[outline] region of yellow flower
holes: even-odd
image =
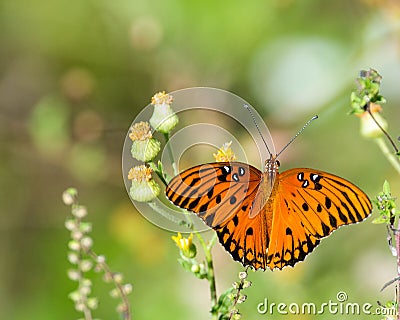
[[[371,116],[367,110],[361,114],[356,114],[361,120],[361,125],[360,127],[361,135],[368,138],[376,138],[380,137],[384,135],[383,131],[382,131]],[[372,103],[370,105],[370,110],[375,119],[380,125],[384,130],[387,130],[388,125],[385,119],[380,115],[380,111],[382,110],[382,106]]]
[[[141,202],[146,202],[150,201],[154,199],[158,196],[160,192],[160,188],[158,184],[152,179],[152,169],[143,165],[142,165],[131,168],[128,174],[128,179],[132,180],[132,183],[129,194],[133,200]]]
[[[152,137],[150,126],[148,122],[140,122],[133,125],[129,134],[129,136],[132,141],[131,153],[134,158],[140,161],[148,162],[154,159],[157,155],[160,150],[160,142]]]
[[[172,96],[171,96],[164,91],[156,94],[152,97],[151,102],[154,106],[154,110],[153,114],[150,119],[150,123],[153,128],[158,131],[164,133],[169,133],[176,126],[179,121],[178,116],[174,112],[171,106],[173,100]]]
[[[196,256],[197,250],[195,245],[193,242],[193,236],[192,232],[188,238],[184,238],[180,232],[179,231],[177,236],[173,236],[171,237],[172,239],[176,244],[184,256],[188,258],[193,258]]]
[[[237,158],[231,148],[232,141],[231,141],[223,144],[221,148],[218,150],[216,154],[213,154],[214,158],[215,158],[216,162],[229,162],[237,160]]]

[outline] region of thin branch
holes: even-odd
[[[237,309],[235,309],[235,307],[237,304],[239,300],[241,291],[244,289],[244,280],[245,282],[246,278],[241,278],[243,279],[240,279],[239,287],[237,288],[237,292],[233,303],[232,305],[232,309],[230,312],[228,320],[231,320],[235,313],[236,313]],[[249,268],[249,266],[247,266],[245,270],[246,276],[247,277],[247,272]]]
[[[380,288],[380,292],[381,292],[387,288],[387,287],[400,280],[400,276],[397,277],[385,283],[381,289]]]
[[[391,152],[386,143],[384,139],[382,137],[380,138],[373,139],[378,145],[384,155],[392,165],[396,171],[400,174],[400,164],[399,160],[395,155],[393,152]]]
[[[170,134],[169,133],[165,133],[164,136],[166,140],[166,145],[171,162],[174,174],[175,175],[177,175],[179,173],[174,157],[174,155],[171,144],[169,142],[170,138]]]
[[[399,150],[393,140],[383,127],[380,124],[373,115],[370,109],[370,103],[368,103],[367,106],[367,110],[369,114],[373,120],[377,125],[380,129],[385,135],[390,142],[394,149],[397,155],[399,152]]]

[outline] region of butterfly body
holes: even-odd
[[[319,243],[322,238],[327,236],[342,225],[354,223],[364,220],[371,212],[372,206],[366,194],[353,184],[342,178],[322,171],[305,168],[290,169],[281,173],[278,172],[279,163],[274,156],[266,161],[264,173],[252,166],[241,162],[219,162],[195,166],[182,172],[171,180],[166,189],[166,195],[175,205],[196,213],[205,223],[216,231],[220,242],[236,261],[256,269],[277,268],[281,269],[286,266],[293,266],[304,259]]]

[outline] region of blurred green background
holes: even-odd
[[[258,1],[128,1],[2,0],[0,4],[0,270],[0,319],[76,319],[80,317],[67,297],[76,285],[65,276],[69,265],[66,259],[68,236],[63,224],[69,213],[61,200],[61,191],[70,186],[78,187],[81,203],[87,205],[94,230],[95,251],[105,254],[113,270],[121,271],[134,288],[131,298],[134,319],[207,319],[209,307],[207,284],[184,272],[177,263],[178,251],[170,238],[172,234],[152,225],[136,212],[126,193],[121,172],[121,155],[124,139],[131,122],[155,92],[195,86],[212,86],[233,92],[251,103],[265,119],[279,150],[313,113],[321,117],[281,156],[282,169],[293,167],[311,167],[333,172],[354,182],[372,197],[379,191],[385,178],[389,178],[394,194],[400,194],[400,183],[398,177],[374,144],[359,136],[359,119],[348,116],[350,92],[356,87],[354,80],[360,69],[375,68],[383,75],[383,93],[388,101],[383,114],[390,122],[389,130],[396,138],[399,134],[400,72],[400,8],[397,0],[319,1],[268,0]],[[372,225],[370,219],[361,224],[344,228],[325,240],[305,262],[283,271],[249,273],[253,286],[247,290],[248,301],[240,307],[246,319],[292,318],[288,316],[263,315],[257,314],[257,305],[263,301],[291,303],[336,301],[336,293],[346,291],[350,302],[384,302],[394,296],[393,286],[380,294],[379,289],[396,274],[396,264],[387,247],[385,227]],[[235,281],[241,268],[218,245],[214,249],[218,291],[222,292]],[[108,297],[109,288],[95,275],[94,295],[101,297],[97,317],[104,319],[115,319],[115,301]],[[296,317],[296,319],[314,319],[313,315]],[[321,315],[320,319],[331,319],[333,315]],[[339,320],[353,317],[336,315]]]

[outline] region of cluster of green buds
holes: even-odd
[[[161,165],[156,166],[153,161],[157,156],[161,148],[161,142],[154,138],[151,127],[162,134],[167,135],[173,130],[179,121],[178,117],[174,112],[171,106],[173,100],[172,96],[163,92],[159,92],[154,95],[151,100],[154,110],[149,122],[143,121],[133,124],[130,130],[129,136],[132,141],[131,152],[132,157],[145,163],[131,168],[128,174],[128,179],[132,181],[129,193],[132,199],[139,202],[149,202],[155,199],[160,194],[160,187],[152,177],[153,169],[159,177],[163,178],[164,174]]]
[[[236,320],[241,319],[242,316],[238,309],[238,305],[246,301],[247,297],[246,295],[242,293],[242,290],[248,288],[252,285],[251,281],[247,280],[247,271],[240,271],[239,274],[239,281],[235,281],[230,288],[223,293],[219,298],[217,303],[212,313],[223,315],[226,316],[222,319],[234,319]]]
[[[393,226],[395,219],[399,216],[400,212],[397,208],[395,201],[396,199],[392,197],[389,183],[386,180],[383,185],[383,190],[379,193],[374,202],[379,211],[379,216],[373,220],[373,223],[380,224],[384,223],[389,224]]]
[[[385,98],[380,93],[380,87],[382,78],[376,70],[371,69],[367,71],[361,71],[359,78],[357,78],[358,89],[351,93],[351,109],[350,113],[358,116],[361,120],[361,125],[360,127],[361,135],[367,138],[378,138],[384,135],[384,130],[386,130],[388,126],[386,120],[382,117],[380,113],[382,110],[381,104],[386,102]]]

